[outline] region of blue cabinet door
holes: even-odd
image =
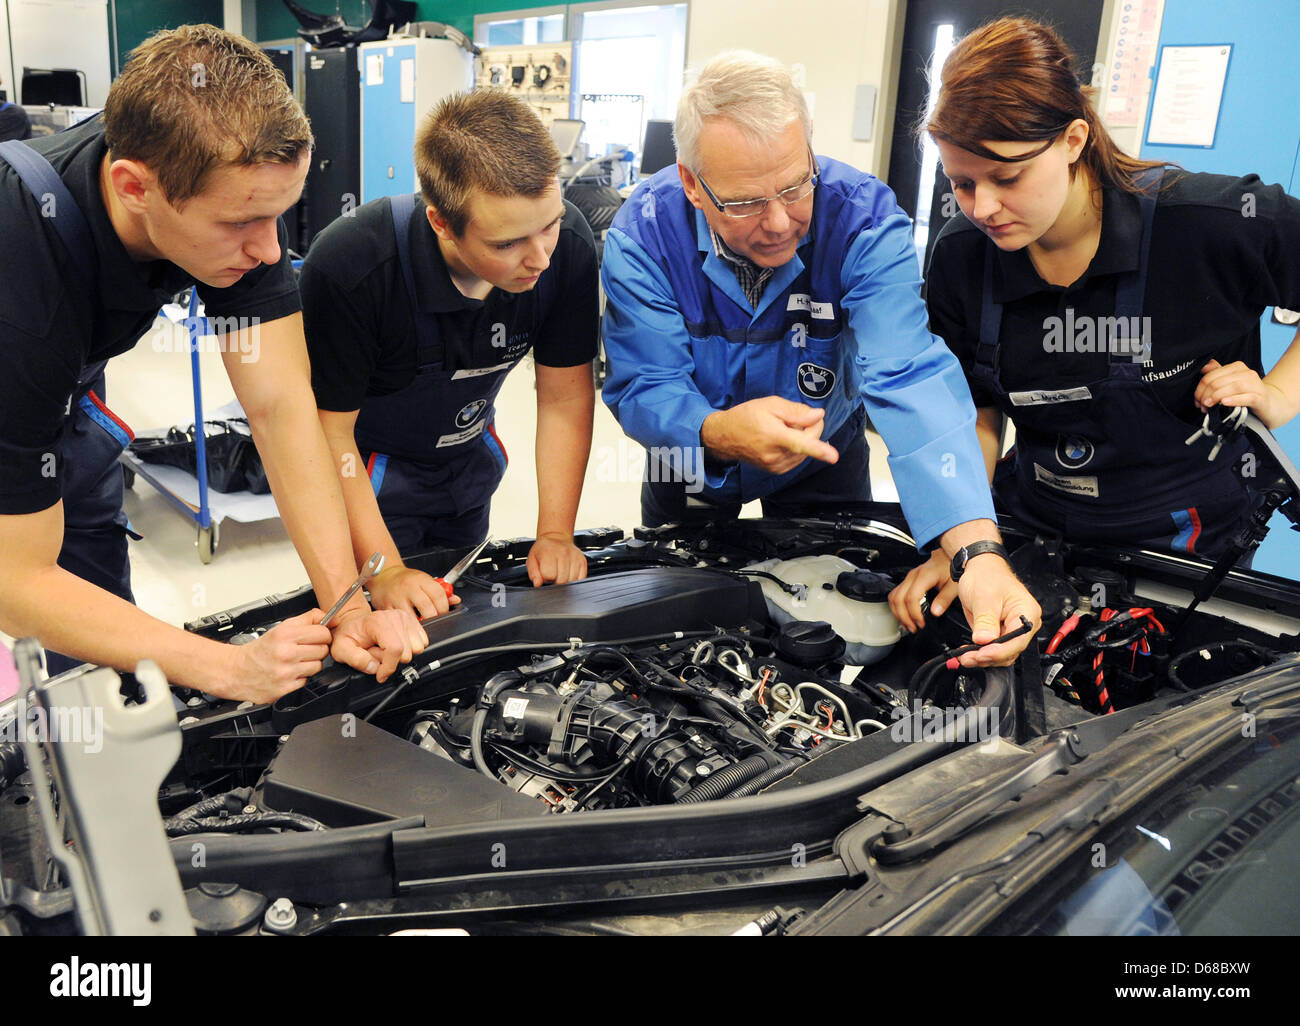
[[[416,119],[414,100],[403,102],[401,95],[401,61],[415,58],[415,43],[361,47],[362,104],[362,202],[414,191],[413,151]],[[374,61],[379,61],[381,81],[376,81]]]

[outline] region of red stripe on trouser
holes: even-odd
[[[501,449],[502,455],[508,465],[509,460],[508,453],[503,443],[495,430],[494,424],[489,426],[488,430],[500,448]]]
[[[1190,554],[1196,552],[1195,546],[1201,532],[1202,526],[1196,508],[1192,507],[1187,510],[1189,517],[1192,522],[1192,532],[1189,538],[1187,550]]]
[[[101,398],[96,394],[94,390],[87,392],[87,396],[97,408],[114,422],[121,427],[131,440],[134,440],[134,433],[130,426],[108,408]]]

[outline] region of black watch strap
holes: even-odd
[[[1009,563],[1009,554],[1001,543],[990,540],[982,540],[961,547],[953,557],[950,564],[950,576],[954,582],[959,580],[969,561],[976,556],[987,553],[995,553],[1001,557]]]

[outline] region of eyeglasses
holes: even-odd
[[[724,202],[720,201],[700,175],[696,176],[709,199],[722,214],[733,218],[746,218],[762,214],[772,199],[779,199],[785,206],[791,206],[807,198],[813,191],[820,175],[820,170],[815,157],[809,149],[811,170],[808,178],[796,185],[777,193],[775,197],[770,197]]]

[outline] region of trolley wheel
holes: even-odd
[[[135,471],[129,466],[122,464],[122,471],[124,483],[124,487],[129,490],[133,487],[136,477]]]
[[[211,563],[212,559],[218,548],[219,542],[219,527],[215,522],[208,528],[199,528],[196,541],[200,562],[205,565]]]

